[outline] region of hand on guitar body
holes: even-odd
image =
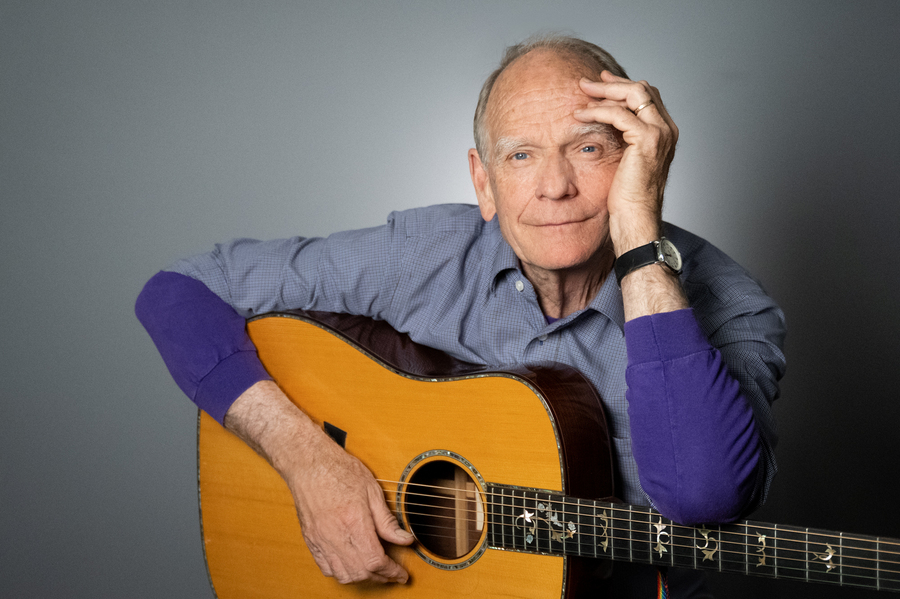
[[[343,584],[368,581],[406,583],[408,572],[386,555],[379,538],[392,544],[407,545],[413,542],[413,536],[401,528],[385,502],[382,490],[366,466],[335,443],[283,394],[273,381],[260,381],[241,395],[226,413],[225,425],[267,460],[285,480],[292,493],[306,544],[323,574]]]

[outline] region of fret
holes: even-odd
[[[877,561],[878,567],[876,571],[877,577],[877,588],[880,590],[900,591],[900,542],[895,539],[884,539],[878,538],[876,545]]]
[[[489,547],[499,547],[498,542],[498,533],[501,528],[501,524],[498,520],[498,504],[501,498],[498,495],[498,489],[488,486],[485,493],[487,506],[488,538]]]
[[[747,523],[743,524],[722,526],[718,532],[718,550],[707,563],[712,567],[721,572],[728,572],[746,574],[751,567],[759,561],[754,552],[760,548],[759,534],[748,528]]]
[[[744,542],[745,564],[745,573],[749,575],[752,571],[751,566],[753,565],[754,557],[754,550],[752,550],[750,542],[751,536],[749,523],[745,521],[744,524]]]
[[[771,556],[771,560],[773,567],[773,571],[775,578],[779,577],[779,568],[780,566],[778,558],[778,544],[779,532],[778,525],[776,524],[772,526],[771,525],[769,537],[768,535]]]
[[[610,504],[609,509],[609,521],[610,551],[612,559],[617,559],[631,562],[633,559],[631,538],[632,532],[630,525],[630,507],[622,504]]]
[[[695,528],[693,537],[694,541],[692,548],[693,568],[716,570],[721,570],[721,562],[723,554],[723,533],[718,526],[710,526],[702,525]]]
[[[653,564],[655,555],[652,551],[654,535],[652,526],[650,522],[651,518],[651,513],[645,508],[636,507],[627,511],[632,523],[630,539],[630,550],[632,562],[645,563]]]
[[[511,493],[514,498],[511,515],[513,519],[515,532],[513,536],[514,540],[514,548],[521,551],[528,551],[532,549],[533,545],[533,535],[529,530],[529,525],[525,518],[528,513],[533,513],[533,506],[531,510],[527,509],[523,490],[512,489]],[[529,537],[532,537],[532,542],[529,542]]]
[[[699,551],[697,545],[703,546],[703,541],[697,539],[702,539],[697,528],[672,524],[670,529],[672,541],[670,548],[672,559],[671,566],[697,569],[697,555]]]
[[[847,573],[846,550],[843,535],[836,535],[825,531],[813,529],[807,529],[806,575],[807,581],[837,584],[845,584],[844,578]],[[861,573],[863,581],[867,576],[866,570],[851,573],[851,578],[860,579]]]
[[[549,503],[545,495],[534,494],[534,497],[536,510],[534,519],[537,543],[534,550],[545,553],[551,551],[551,541],[552,527],[546,522],[541,522],[540,518],[549,519],[552,514],[558,522],[559,515],[555,510],[555,506]]]
[[[650,519],[651,529],[652,558],[655,564],[662,566],[674,566],[675,540],[677,539],[672,521],[664,518],[657,512],[653,512]]]
[[[503,489],[501,499],[501,511],[502,535],[501,546],[507,548],[514,548],[515,544],[515,531],[513,521],[513,505],[514,499],[512,495],[512,491]]]
[[[515,546],[516,532],[514,522],[515,499],[512,489],[504,489],[502,492],[501,514],[502,528],[503,532],[502,539],[502,546],[506,548],[513,549]]]
[[[594,545],[594,549],[598,557],[608,558],[613,560],[617,559],[621,559],[616,551],[615,522],[613,508],[613,504],[609,502],[594,502],[595,521],[594,532],[595,538]]]
[[[746,525],[746,534],[743,540],[746,544],[747,560],[747,573],[758,576],[776,577],[775,543],[777,539],[777,527],[765,523],[748,521]]]
[[[486,490],[487,503],[488,539],[489,546],[494,547],[498,547],[497,534],[501,526],[497,519],[497,511],[495,508],[495,503],[498,499],[497,490],[489,487]]]
[[[775,550],[776,576],[796,580],[805,580],[808,576],[808,544],[805,532],[800,529],[795,529],[788,527],[776,526],[777,534],[775,541]]]
[[[500,514],[502,532],[500,546],[505,548],[514,549],[516,541],[516,533],[513,514],[515,506],[515,498],[511,489],[501,489],[501,509]]]
[[[589,501],[584,500],[578,500],[575,505],[576,519],[576,532],[575,536],[577,555],[589,557],[596,557],[595,530],[592,517],[593,511]]]

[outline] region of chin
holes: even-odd
[[[541,259],[532,262],[533,265],[543,270],[552,271],[561,271],[573,269],[586,265],[590,261],[592,254],[584,254],[580,253],[574,254],[564,253],[562,254],[549,252],[541,254]]]

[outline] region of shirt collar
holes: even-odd
[[[508,270],[519,268],[519,261],[514,251],[501,234],[496,214],[493,219],[487,223],[486,227],[485,234],[488,235],[492,245],[492,255],[490,263],[490,271],[492,284],[491,291],[495,290],[502,273]]]
[[[610,271],[597,294],[587,307],[593,309],[603,314],[619,327],[624,332],[624,308],[621,290],[618,286],[614,272]]]

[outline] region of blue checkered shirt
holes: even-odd
[[[444,205],[392,213],[385,226],[333,234],[326,238],[295,238],[272,241],[241,239],[217,246],[214,252],[179,261],[167,269],[198,279],[245,317],[286,309],[319,310],[363,315],[382,319],[417,342],[442,350],[459,359],[490,366],[555,361],[575,367],[592,382],[604,402],[618,468],[616,485],[620,498],[629,503],[646,504],[632,452],[626,397],[626,352],[622,295],[613,276],[608,276],[588,307],[548,325],[532,286],[521,270],[517,257],[501,235],[496,219],[484,222],[477,207],[468,205]],[[778,392],[777,382],[784,370],[784,321],[782,311],[745,270],[705,240],[674,226],[666,225],[666,235],[680,249],[684,260],[682,282],[698,322],[712,345],[718,348],[753,409],[761,439],[767,489],[776,469],[773,451],[776,439],[774,418],[770,407]]]

